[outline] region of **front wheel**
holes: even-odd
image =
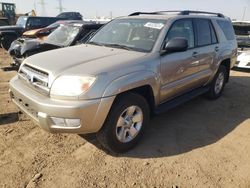
[[[227,75],[227,70],[225,66],[221,65],[218,70],[218,71],[215,76],[210,86],[210,88],[206,95],[208,98],[213,100],[217,99],[222,95],[226,82],[227,77],[228,73]]]
[[[145,98],[137,94],[133,93],[128,93],[122,95],[117,98],[114,104],[111,109],[102,129],[97,133],[97,138],[100,143],[107,149],[111,151],[116,153],[120,153],[125,152],[133,148],[138,142],[142,136],[145,129],[149,121],[150,113],[149,106]]]
[[[2,39],[1,44],[2,48],[3,48],[8,51],[10,47],[12,42],[17,39],[16,38],[15,36],[4,36]]]

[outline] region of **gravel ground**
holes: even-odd
[[[102,149],[93,136],[85,136],[65,134],[50,134],[42,130],[26,117],[18,114],[18,110],[11,102],[8,93],[8,82],[17,73],[8,67],[11,60],[9,56],[0,49],[0,149],[0,187],[110,187],[246,187],[250,187],[250,87],[250,72],[232,71],[231,81],[226,87],[224,95],[218,101],[209,101],[200,97],[154,118],[150,122],[150,126],[142,142],[133,150],[125,154],[113,156]]]

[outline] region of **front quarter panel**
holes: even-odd
[[[128,91],[132,89],[144,86],[150,86],[152,88],[153,94],[155,98],[155,102],[158,103],[159,99],[158,99],[160,87],[159,76],[158,78],[157,74],[151,71],[137,71],[139,72],[134,72],[124,76],[120,77],[115,80],[111,82],[105,90],[102,97],[107,97],[117,95],[124,92]]]

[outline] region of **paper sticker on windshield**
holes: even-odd
[[[159,30],[163,28],[164,26],[164,24],[162,23],[155,23],[149,22],[147,23],[143,26],[156,29],[160,29]]]

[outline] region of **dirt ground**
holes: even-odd
[[[113,156],[102,150],[93,136],[85,136],[62,134],[50,134],[42,130],[31,121],[24,117],[18,118],[18,111],[10,100],[8,93],[8,82],[17,73],[7,67],[11,60],[0,48],[0,152],[0,187],[119,187],[246,187],[250,187],[250,72],[232,71],[231,81],[227,86],[224,94],[218,101],[209,101],[200,97],[154,118],[150,121],[151,125],[141,143],[133,150],[125,154]]]

